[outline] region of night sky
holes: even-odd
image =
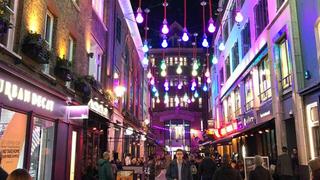
[[[148,8],[150,11],[148,19],[148,27],[149,25],[148,38],[149,44],[154,48],[159,48],[162,40],[162,38],[160,33],[160,29],[162,25],[163,19],[163,5],[162,7],[163,0],[142,0],[142,9]],[[187,28],[189,33],[192,34],[196,32],[199,34],[198,41],[199,45],[201,43],[200,40],[203,34],[202,11],[202,7],[199,3],[203,0],[187,0]],[[176,21],[183,27],[184,11],[184,0],[167,0],[168,4],[167,11],[167,20],[169,25]],[[213,5],[212,12],[213,10],[214,21],[215,19],[218,0],[212,0]],[[132,6],[133,6],[133,10],[135,13],[138,7],[139,0],[131,0]],[[138,24],[141,36],[144,41],[144,23]],[[207,25],[209,17],[209,13],[208,0],[207,1],[205,20],[205,24]],[[211,41],[212,35],[206,32],[210,43]],[[207,26],[206,29],[207,32]]]

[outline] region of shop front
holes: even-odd
[[[66,118],[66,97],[50,89],[44,87],[34,79],[30,78],[25,75],[20,75],[15,71],[4,65],[0,65],[0,150],[2,153],[2,159],[1,166],[6,172],[10,173],[17,168],[24,168],[28,170],[33,179],[64,179],[72,174],[74,178],[78,172],[75,161],[68,163],[69,156],[68,151],[69,130],[73,129]],[[71,165],[75,168],[70,169]]]

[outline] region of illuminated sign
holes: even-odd
[[[101,115],[101,116],[105,117],[109,119],[109,112],[108,108],[107,108],[103,105],[98,102],[93,100],[94,99],[91,99],[88,104],[89,109],[90,109]]]
[[[271,112],[269,111],[266,112],[260,114],[261,119],[262,118],[271,114]]]
[[[24,102],[36,107],[52,112],[54,109],[54,101],[51,100],[32,91],[18,86],[19,85],[14,84],[9,81],[6,81],[2,79],[0,79],[0,94],[4,95],[11,101],[17,100],[21,102]]]

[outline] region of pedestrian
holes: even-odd
[[[201,177],[202,180],[210,180],[212,179],[217,167],[216,168],[216,164],[210,157],[210,156],[209,152],[205,152],[205,158],[204,158],[199,166],[199,173]]]
[[[299,178],[299,162],[297,150],[298,149],[294,148],[292,150],[291,159],[293,172],[294,178],[294,180],[298,180]]]
[[[189,161],[192,175],[193,179],[194,180],[198,180],[198,169],[199,167],[197,163],[193,154],[192,153],[189,157]]]
[[[231,167],[230,163],[230,159],[229,155],[224,155],[222,160],[221,167],[216,171],[214,175],[213,180],[242,180],[240,173]]]
[[[125,158],[125,166],[127,166],[131,165],[131,154],[127,154],[127,156]]]
[[[261,156],[257,155],[254,158],[255,168],[254,170],[250,172],[249,176],[249,180],[272,180],[272,177],[269,171],[262,166],[263,162],[263,160]]]
[[[166,176],[167,180],[193,180],[189,163],[183,159],[184,153],[182,149],[178,149],[176,152],[176,159],[173,160],[170,164],[168,168],[167,167]]]
[[[283,146],[285,147],[282,147],[282,152],[284,152],[280,155],[279,156],[277,162],[276,171],[280,178],[280,180],[291,180],[293,176],[293,171],[292,166],[291,159],[287,151],[288,151],[287,147]]]
[[[150,157],[149,155],[149,159],[147,165],[148,172],[149,178],[149,180],[154,180],[155,178],[156,171],[155,166],[155,161],[154,156],[151,155]]]
[[[320,178],[320,157],[316,158],[312,160],[309,161],[308,164],[310,168],[312,174],[311,175],[311,180],[319,180]]]
[[[12,171],[9,176],[8,176],[6,180],[32,180],[31,176],[30,175],[26,169],[17,169],[13,171]]]
[[[98,170],[99,180],[113,180],[114,178],[112,170],[112,166],[110,162],[109,163],[110,156],[109,152],[104,152],[103,154],[103,158],[98,161]]]
[[[7,178],[8,174],[2,167],[3,166],[0,166],[0,180],[5,180]],[[2,159],[2,151],[0,151],[0,165],[1,165]]]

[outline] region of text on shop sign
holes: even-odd
[[[0,79],[0,94],[4,94],[10,101],[17,100],[30,104],[33,106],[44,109],[44,110],[53,111],[54,107],[54,101],[47,99],[47,98],[40,95],[27,89],[17,86],[19,85],[14,84],[9,81],[6,81],[2,79]]]
[[[88,107],[92,110],[103,116],[107,118],[109,118],[109,112],[108,108],[104,107],[105,106],[99,103],[100,102],[95,101],[92,99],[91,99],[88,104]]]

